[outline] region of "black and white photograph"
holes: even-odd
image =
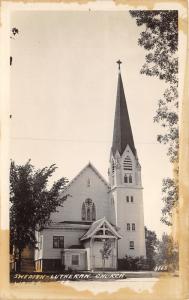
[[[93,292],[102,284],[108,286],[110,292],[116,290],[116,286],[134,288],[136,279],[140,284],[139,292],[152,287],[162,278],[176,289],[179,279],[179,237],[178,230],[179,208],[179,127],[181,100],[178,89],[179,77],[179,53],[178,48],[179,34],[179,9],[124,9],[96,10],[84,5],[84,9],[13,9],[10,14],[9,39],[10,48],[9,63],[9,126],[10,139],[9,156],[9,269],[11,284],[35,283],[46,284],[63,284],[83,290],[89,289],[94,281]]]

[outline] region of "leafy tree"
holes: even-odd
[[[100,252],[102,256],[103,266],[103,270],[105,267],[105,263],[106,259],[108,259],[112,252],[111,241],[108,239],[106,239],[103,244],[103,248],[99,250],[101,251]]]
[[[18,268],[20,268],[22,251],[27,246],[36,246],[35,230],[41,230],[45,224],[50,223],[50,213],[57,211],[57,206],[63,206],[64,201],[67,199],[67,196],[62,196],[61,193],[64,189],[68,180],[64,177],[54,182],[51,188],[48,188],[48,181],[56,169],[55,165],[36,170],[29,160],[25,165],[16,165],[14,161],[11,161],[10,172],[10,243],[10,247],[15,249],[15,253],[18,253]]]
[[[162,235],[162,239],[159,241],[158,242],[157,249],[155,257],[156,265],[163,265],[168,267],[168,269],[174,271],[174,270],[178,270],[179,264],[179,259],[178,244],[174,242],[172,237],[169,235],[165,233]]]
[[[162,97],[158,102],[158,106],[153,120],[161,125],[162,132],[157,137],[158,142],[167,145],[168,149],[167,154],[171,163],[174,163],[175,172],[174,174],[174,178],[165,178],[163,181],[162,193],[163,193],[164,208],[162,210],[162,216],[161,221],[168,225],[172,225],[172,213],[178,202],[178,151],[179,147],[178,116],[178,59],[177,55],[178,45],[178,11],[174,10],[167,10],[161,11],[157,10],[153,11],[130,11],[131,16],[136,19],[137,26],[142,26],[143,29],[138,40],[138,44],[146,50],[145,62],[141,69],[141,73],[150,76],[154,76],[166,82],[168,87],[166,89]]]
[[[151,270],[155,267],[155,259],[156,249],[158,244],[158,240],[155,231],[148,230],[146,226],[145,228],[145,232],[146,250],[146,263],[149,267],[150,271]]]

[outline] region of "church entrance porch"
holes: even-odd
[[[104,218],[103,218],[94,222],[84,236],[80,238],[80,241],[83,242],[85,248],[89,250],[87,258],[88,266],[88,270],[113,270],[117,269],[117,240],[121,237],[113,226]]]

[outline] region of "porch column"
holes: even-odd
[[[118,240],[116,237],[115,242],[115,268],[117,271],[118,267],[118,250],[117,252],[118,248]]]
[[[90,247],[90,270],[93,269],[94,265],[93,258],[93,238],[91,238],[90,241],[89,245]]]

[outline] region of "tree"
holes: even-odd
[[[178,11],[174,10],[154,11],[139,11],[130,11],[131,16],[136,19],[137,26],[143,26],[144,31],[142,31],[138,40],[138,44],[143,47],[147,52],[145,59],[146,61],[141,69],[141,73],[150,76],[155,76],[162,80],[164,80],[168,85],[162,97],[158,102],[158,105],[154,121],[160,124],[162,131],[157,137],[157,141],[168,146],[167,154],[170,160],[170,162],[174,164],[174,178],[165,178],[162,184],[162,188],[164,207],[162,210],[162,216],[161,221],[168,225],[172,225],[172,217],[173,209],[177,207],[178,201],[178,154],[179,146],[178,117],[178,59],[177,55],[178,45]]]
[[[105,239],[107,240],[104,240],[103,244],[103,248],[99,250],[101,251],[100,252],[102,256],[103,266],[103,270],[105,267],[105,263],[106,259],[108,259],[112,251],[111,242],[109,239]]]
[[[35,231],[43,229],[44,225],[50,222],[50,213],[57,211],[57,206],[63,206],[64,201],[67,199],[67,196],[62,196],[61,192],[63,191],[67,183],[67,179],[63,177],[55,182],[54,183],[51,188],[48,188],[48,181],[56,169],[57,168],[54,164],[49,167],[45,167],[41,169],[36,170],[29,160],[25,165],[16,165],[14,161],[11,161],[10,170],[10,247],[15,249],[15,253],[18,253],[18,269],[20,268],[22,251],[27,246],[31,246],[35,247],[36,244]]]
[[[159,265],[167,266],[168,268],[168,270],[173,270],[171,271],[178,270],[179,264],[179,259],[178,244],[176,243],[174,243],[173,238],[169,235],[165,233],[162,235],[162,239],[159,241],[158,242],[157,249],[155,257],[156,264]]]
[[[146,226],[145,227],[145,232],[146,250],[146,263],[149,267],[151,271],[155,266],[155,259],[156,249],[158,244],[158,240],[155,231],[148,230]]]

